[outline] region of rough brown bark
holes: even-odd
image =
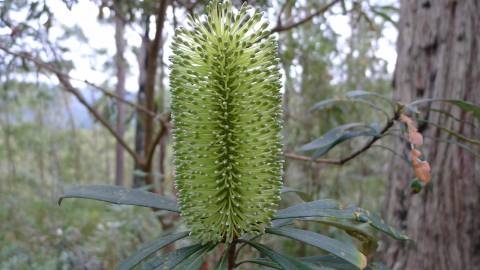
[[[117,80],[116,87],[116,95],[123,99],[125,94],[126,66],[124,55],[126,43],[124,36],[125,28],[125,22],[120,12],[121,8],[118,1],[114,1],[114,5],[116,5],[115,12],[115,35],[116,53],[115,57],[116,75]],[[116,143],[115,160],[115,184],[121,186],[124,184],[124,150],[122,145],[118,142]],[[116,103],[117,110],[116,125],[116,133],[122,138],[124,137],[125,129],[125,119],[124,104],[117,100]]]
[[[432,185],[417,195],[411,195],[408,186],[413,176],[408,165],[398,160],[392,161],[384,211],[388,222],[404,230],[416,243],[410,244],[387,241],[384,254],[386,262],[394,269],[424,269],[429,270],[478,269],[480,262],[480,162],[463,149],[455,145],[427,139],[428,144],[421,149],[430,161],[433,173]],[[437,0],[433,1],[401,0],[398,48],[398,57],[395,75],[395,94],[398,99],[405,102],[423,98],[447,98],[464,99],[480,105],[480,2],[475,0]],[[428,112],[429,108],[442,109],[462,119],[472,121],[473,117],[445,104],[433,103],[426,106],[427,113],[422,116],[426,120],[437,123],[471,138],[479,138],[480,130],[432,111]],[[419,129],[426,138],[431,137],[446,139],[449,135],[430,125],[424,123],[419,125]],[[406,147],[398,142],[398,149]]]

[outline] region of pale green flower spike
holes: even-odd
[[[207,6],[207,17],[189,17],[189,29],[178,29],[171,47],[173,52],[170,81],[171,85],[173,119],[174,123],[176,182],[182,215],[193,236],[202,242],[230,242],[244,234],[259,234],[270,222],[279,200],[283,167],[281,136],[282,118],[279,64],[276,38],[270,34],[260,12],[243,5],[238,12],[230,2],[214,0]]]

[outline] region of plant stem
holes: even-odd
[[[233,270],[235,266],[236,249],[237,239],[234,239],[230,245],[229,244],[228,251],[228,270]]]

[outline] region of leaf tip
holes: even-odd
[[[366,256],[364,254],[360,253],[360,259],[359,263],[360,269],[365,269],[367,266],[368,262]]]

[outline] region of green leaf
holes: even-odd
[[[474,128],[476,128],[476,125],[472,122],[463,120],[457,117],[451,113],[447,111],[442,110],[434,108],[430,108],[429,110],[433,112],[435,112],[446,116],[460,123],[462,123],[470,126]]]
[[[357,98],[372,97],[376,97],[381,99],[391,104],[394,104],[393,101],[377,93],[373,92],[366,91],[362,90],[352,90],[354,91],[349,91],[345,93],[346,96],[352,98]]]
[[[321,137],[301,147],[299,150],[303,152],[309,151],[321,148],[328,147],[335,143],[339,140],[341,140],[347,130],[358,129],[363,130],[367,129],[371,131],[374,130],[371,125],[366,125],[362,123],[350,123],[348,124],[342,125],[334,128],[330,130]]]
[[[284,186],[281,190],[282,195],[284,193],[296,193],[299,197],[305,201],[309,201],[310,200],[310,196],[306,193],[300,190],[289,187]]]
[[[175,201],[167,198],[162,197],[154,193],[138,190],[116,186],[96,185],[90,186],[79,186],[67,188],[63,194],[59,197],[58,202],[59,206],[64,198],[83,198],[107,202],[115,204],[132,205],[147,207],[175,212],[180,212]]]
[[[283,269],[276,263],[271,261],[271,260],[264,258],[253,258],[255,259],[251,259],[242,261],[239,263],[237,264],[239,265],[247,263],[251,263],[256,264],[267,267],[277,269]]]
[[[284,209],[279,210],[273,218],[273,223],[274,225],[276,220],[288,219],[288,222],[283,223],[278,227],[291,224],[291,219],[307,220],[309,218],[329,218],[337,220],[338,222],[343,222],[338,220],[346,220],[369,224],[374,229],[382,232],[397,240],[408,240],[409,238],[384,222],[379,216],[366,210],[352,206],[342,209],[338,203],[332,200],[326,199],[316,201],[298,204]]]
[[[336,105],[336,103],[343,102],[349,102],[349,100],[341,99],[325,99],[313,105],[309,110],[312,111],[319,110],[323,110],[328,109]]]
[[[344,260],[337,257],[337,256],[330,254],[327,255],[317,256],[302,257],[301,260],[304,261],[315,264],[319,264],[319,265],[331,268],[338,270],[350,270],[352,269],[352,265]]]
[[[477,140],[466,137],[463,135],[457,132],[450,129],[444,127],[438,124],[432,122],[419,119],[417,119],[417,121],[427,123],[449,134],[450,135],[455,137],[466,142],[477,145],[480,145],[480,140]]]
[[[373,124],[371,125],[366,125],[362,128],[368,128],[365,130],[358,130],[354,131],[348,130],[343,131],[343,135],[342,133],[337,139],[333,141],[328,145],[326,145],[322,147],[315,151],[312,157],[312,160],[318,159],[320,157],[324,155],[337,145],[354,138],[364,136],[368,136],[375,137],[380,135],[379,131],[378,126],[377,124]]]
[[[293,223],[293,219],[289,219],[287,218],[285,219],[280,219],[272,220],[272,226],[270,227],[280,227],[290,225],[294,224]]]
[[[354,218],[355,208],[340,209],[338,203],[332,200],[324,199],[295,205],[284,209],[279,210],[273,219],[286,219],[295,218],[318,217],[329,217],[346,219],[350,219]]]
[[[442,102],[451,104],[456,106],[462,110],[466,112],[472,112],[475,117],[479,119],[480,119],[480,106],[472,103],[468,101],[455,99],[420,99],[422,100],[417,100],[408,104],[407,107],[414,108],[415,108],[415,105],[423,103],[438,102]]]
[[[143,246],[130,257],[122,262],[120,265],[115,268],[117,270],[126,270],[131,269],[137,265],[143,260],[149,256],[153,254],[164,247],[178,240],[188,236],[189,232],[183,232],[174,234],[164,236],[149,243]]]
[[[262,254],[270,258],[273,262],[277,263],[280,267],[279,269],[288,270],[310,270],[315,269],[315,267],[305,262],[303,262],[296,258],[276,252],[270,248],[264,245],[258,243],[252,242],[246,242],[250,245],[256,249]]]
[[[387,112],[380,107],[376,105],[375,104],[363,99],[340,99],[336,98],[334,99],[329,99],[323,100],[319,102],[312,106],[309,110],[310,112],[324,110],[331,109],[331,108],[336,106],[340,103],[358,103],[369,106],[370,107],[386,115],[387,119],[389,116]]]
[[[304,218],[303,221],[312,221],[316,222],[337,228],[344,231],[352,237],[356,238],[358,240],[362,243],[361,252],[367,255],[371,254],[377,249],[378,245],[378,238],[374,234],[371,229],[369,225],[362,222],[357,222],[353,220],[340,220],[332,218]]]
[[[195,245],[190,246],[178,249],[174,251],[164,255],[150,259],[142,265],[142,270],[164,269],[172,269],[179,264],[184,261],[191,256],[202,250],[207,249],[208,245],[195,244]]]
[[[360,269],[364,269],[367,264],[367,258],[353,246],[339,241],[314,232],[292,228],[267,228],[266,231],[268,233],[286,237],[306,243],[319,248],[336,256],[352,264]]]
[[[385,223],[383,219],[378,215],[374,213],[370,213],[369,211],[362,209],[358,208],[356,212],[357,218],[357,220],[361,220],[367,222],[374,228],[384,233],[397,240],[409,240],[408,236],[398,231],[394,228]]]
[[[206,246],[194,253],[183,261],[181,262],[175,267],[172,269],[179,270],[195,270],[199,269],[202,265],[204,261],[204,256],[207,252],[208,250],[212,248],[213,244],[211,244],[206,245]]]

